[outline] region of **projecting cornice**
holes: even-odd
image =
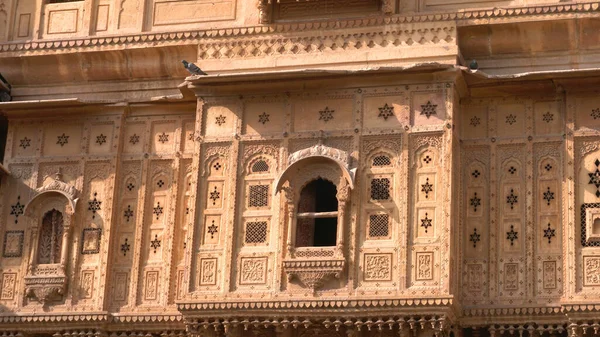
[[[149,33],[113,36],[91,37],[57,40],[46,40],[8,43],[0,44],[0,57],[7,57],[28,55],[45,54],[50,51],[54,53],[63,53],[87,51],[114,50],[133,48],[162,47],[177,44],[201,44],[206,39],[235,38],[248,38],[274,34],[300,33],[305,32],[328,30],[345,30],[359,28],[377,27],[385,25],[424,23],[433,22],[456,21],[458,25],[481,23],[482,18],[492,24],[492,20],[499,19],[505,24],[509,18],[520,18],[535,17],[536,19],[549,18],[563,19],[575,15],[600,11],[600,2],[567,4],[544,5],[521,7],[499,8],[453,12],[430,13],[373,17],[361,19],[334,20],[311,22],[302,22],[246,27],[189,31],[180,31],[157,33]]]

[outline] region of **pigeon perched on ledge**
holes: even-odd
[[[208,74],[204,72],[197,66],[193,63],[189,63],[185,60],[184,60],[181,62],[185,65],[184,66],[188,71],[191,75],[208,75]]]

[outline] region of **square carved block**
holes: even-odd
[[[98,254],[100,249],[100,242],[102,230],[99,228],[84,228],[82,234],[82,245],[81,254]]]
[[[600,286],[600,256],[583,256],[583,271],[584,275],[583,282],[584,286]]]
[[[391,281],[392,277],[392,254],[364,254],[364,281]]]
[[[24,236],[24,230],[12,230],[5,232],[3,247],[3,257],[21,257],[22,255],[23,244]]]
[[[240,280],[240,285],[265,284],[267,279],[268,259],[267,257],[253,258],[241,258],[240,265],[241,265]]]
[[[600,208],[587,208],[585,211],[585,238],[587,242],[596,242],[600,243]]]
[[[202,258],[200,261],[200,276],[199,285],[203,286],[204,285],[216,285],[217,279],[217,258]]]
[[[433,279],[434,257],[434,252],[417,252],[416,255],[416,262],[415,281],[428,281]]]

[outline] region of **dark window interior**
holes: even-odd
[[[8,121],[5,116],[0,116],[0,162],[3,163],[4,161],[5,149],[7,137],[8,129]]]
[[[299,220],[297,223],[297,247],[310,246],[314,246],[319,247],[336,245],[337,221],[338,201],[336,197],[337,190],[335,185],[328,181],[321,179],[317,179],[310,183],[302,190],[298,208]],[[318,214],[325,212],[336,212],[333,214]]]

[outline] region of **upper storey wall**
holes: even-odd
[[[486,7],[535,5],[559,3],[557,0],[525,0],[503,1],[475,0],[356,0],[349,1],[335,0],[324,0],[305,2],[300,2],[289,0],[280,0],[275,3],[265,0],[221,0],[217,1],[199,0],[77,0],[53,3],[47,0],[24,1],[20,0],[0,0],[0,42],[15,41],[68,39],[79,37],[118,35],[147,32],[166,32],[233,27],[244,27],[275,22],[301,21],[330,18],[375,16],[381,14],[404,14],[414,12],[451,11]]]

